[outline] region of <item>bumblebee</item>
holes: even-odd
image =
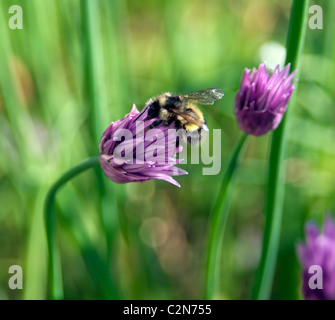
[[[215,101],[221,99],[225,93],[220,89],[207,89],[205,90],[199,91],[183,95],[177,95],[167,92],[150,99],[147,103],[148,109],[146,120],[157,118],[147,129],[151,129],[160,125],[167,126],[173,124],[176,129],[184,129],[182,138],[187,140],[190,144],[199,142],[205,135],[208,130],[206,122],[201,111],[194,103],[197,103],[203,105],[213,105]]]

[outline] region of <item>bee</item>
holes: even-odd
[[[183,95],[176,95],[169,92],[163,93],[151,99],[147,102],[148,111],[146,120],[157,118],[147,129],[148,130],[156,127],[160,125],[167,126],[173,125],[176,129],[184,129],[183,131],[182,139],[186,139],[190,144],[200,142],[208,131],[208,128],[202,112],[194,103],[197,103],[203,105],[213,105],[215,101],[221,99],[225,93],[220,89],[207,89],[205,90],[199,91]],[[179,145],[179,139],[176,144]]]

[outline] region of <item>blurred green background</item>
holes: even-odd
[[[223,88],[225,97],[212,107],[202,109],[210,128],[222,129],[222,170],[218,176],[202,176],[202,165],[181,165],[190,175],[177,177],[181,189],[162,181],[153,181],[142,184],[115,185],[103,175],[100,168],[86,172],[75,179],[60,192],[57,198],[57,235],[60,247],[65,299],[202,299],[204,290],[204,270],[208,216],[229,158],[240,133],[233,115],[233,102],[244,67],[251,68],[266,60],[271,65],[283,62],[291,1],[267,0],[183,0],[147,1],[101,0],[2,0],[0,6],[0,285],[0,299],[47,299],[47,251],[42,209],[47,190],[61,174],[82,160],[98,153],[99,138],[106,127],[129,112],[134,102],[140,110],[151,96],[167,91],[183,94],[211,87]],[[335,211],[335,127],[335,48],[333,38],[335,31],[335,1],[312,1],[323,8],[323,30],[308,29],[299,82],[289,135],[284,219],[278,263],[272,295],[273,299],[300,299],[300,270],[296,255],[296,243],[303,240],[303,224],[311,218],[320,223],[328,211]],[[250,299],[251,286],[261,250],[264,197],[270,138],[269,134],[260,138],[252,138],[238,173],[223,245],[221,287],[217,299]],[[10,290],[8,286],[8,268],[15,264],[23,266],[23,290]],[[12,30],[8,27],[9,7],[15,4],[23,8],[23,30]]]

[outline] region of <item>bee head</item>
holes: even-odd
[[[150,99],[147,104],[148,104],[148,114],[146,119],[150,119],[155,118],[159,115],[159,111],[160,107],[159,102],[157,99]]]

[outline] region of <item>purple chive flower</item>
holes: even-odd
[[[234,110],[239,127],[246,133],[256,136],[260,136],[265,134],[269,131],[277,128],[286,110],[288,102],[294,89],[292,81],[296,71],[289,73],[290,67],[290,63],[281,70],[278,64],[272,74],[270,74],[271,70],[267,71],[265,63],[261,63],[258,69],[253,68],[253,70],[245,69],[241,82],[240,88],[236,95],[235,99]]]
[[[113,181],[118,183],[139,182],[149,181],[153,179],[161,179],[180,187],[180,184],[171,177],[175,176],[187,174],[187,172],[173,165],[183,160],[175,158],[175,155],[181,151],[181,147],[176,148],[175,144],[177,137],[176,132],[169,127],[163,126],[158,126],[154,129],[148,130],[153,121],[158,119],[144,120],[147,116],[147,107],[140,113],[134,104],[131,112],[122,119],[111,124],[102,135],[99,147],[99,155],[101,166],[106,176]]]
[[[306,300],[335,300],[335,223],[329,215],[325,222],[323,233],[319,234],[317,226],[311,223],[306,225],[306,245],[300,244],[298,247],[298,252],[301,263],[303,267],[303,282],[302,291]],[[319,280],[322,281],[322,289],[310,287],[311,283],[311,277],[316,273],[311,266],[320,266],[323,274]]]

